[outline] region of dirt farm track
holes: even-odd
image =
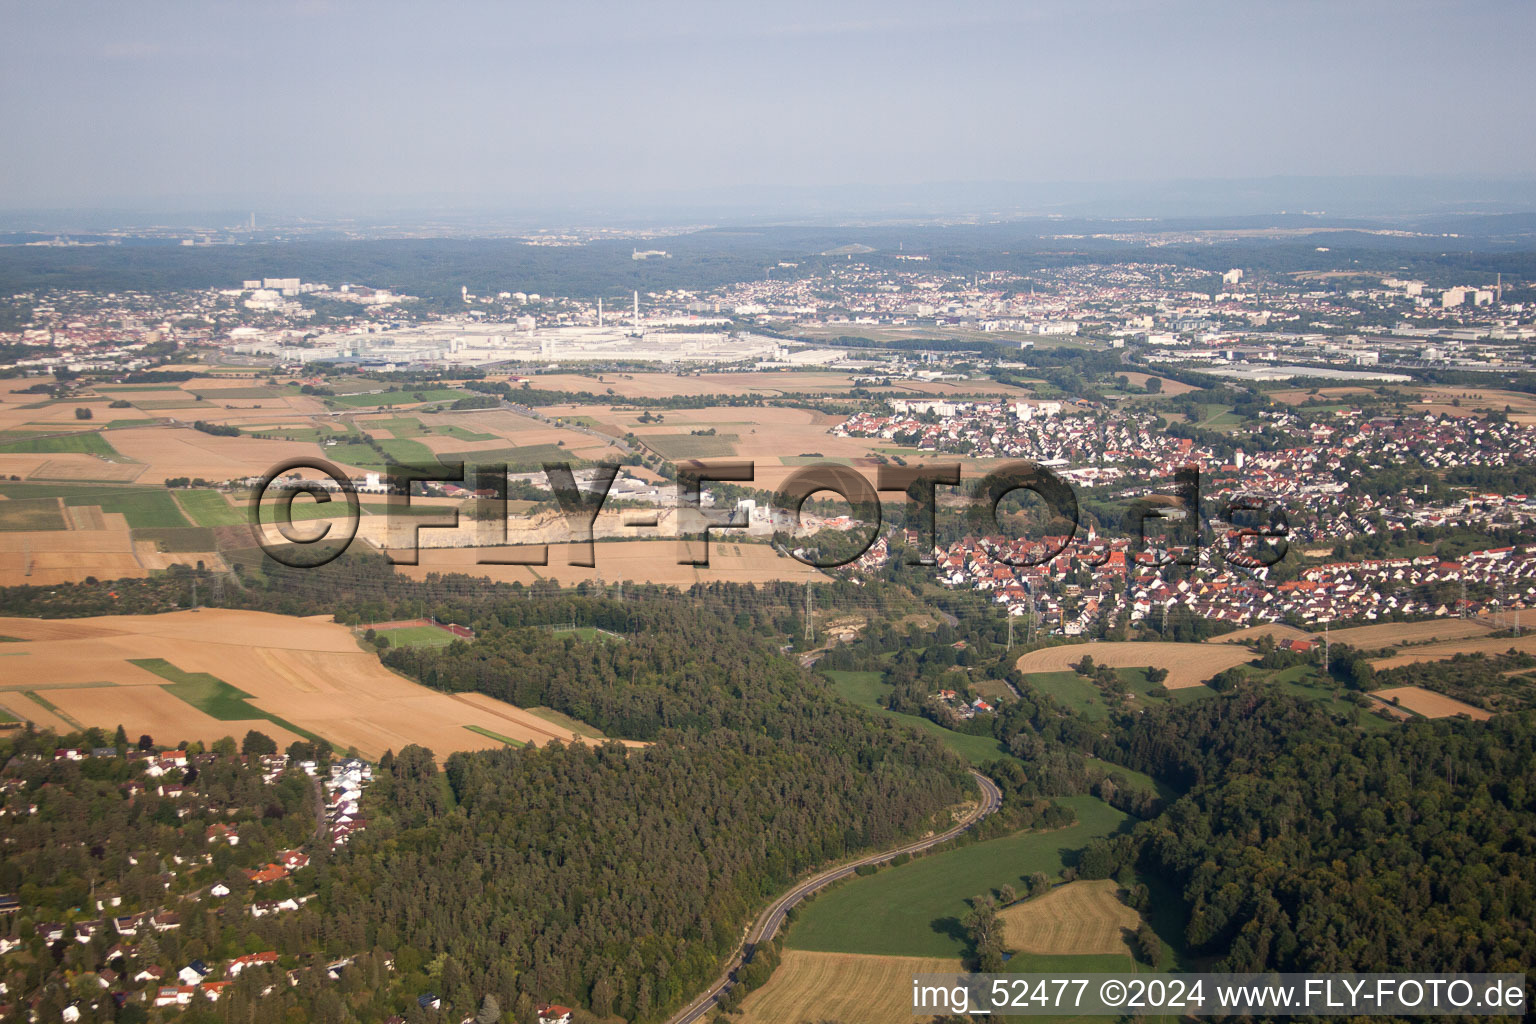
[[[455,751],[499,747],[504,739],[537,744],[580,739],[574,732],[517,707],[475,694],[464,700],[417,685],[384,667],[375,655],[361,649],[349,629],[323,617],[295,618],[266,613],[207,608],[161,615],[55,620],[0,618],[0,635],[16,639],[0,651],[0,705],[13,715],[65,732],[85,725],[113,729],[121,723],[132,737],[147,733],[160,743],[242,736],[254,728],[285,745],[302,738],[287,723],[328,740],[340,752],[352,747],[367,758],[414,743],[431,748],[440,760]],[[185,673],[205,673],[251,697],[242,705],[237,694],[203,679],[201,688],[181,686],[134,661],[159,658]]]

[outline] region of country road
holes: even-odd
[[[767,907],[752,924],[744,942],[735,953],[725,971],[706,992],[668,1020],[667,1024],[694,1024],[718,1004],[719,998],[734,985],[735,973],[751,955],[757,944],[771,941],[783,923],[789,910],[807,897],[834,882],[852,875],[861,866],[883,863],[903,854],[917,853],[941,844],[961,834],[998,809],[1001,802],[1001,792],[989,778],[973,770],[982,794],[981,804],[956,826],[943,833],[886,852],[870,855],[825,871],[799,883]]]

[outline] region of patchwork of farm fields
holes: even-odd
[[[256,728],[284,744],[315,735],[371,758],[412,743],[428,746],[441,758],[455,751],[495,747],[510,739],[519,743],[572,742],[584,734],[522,709],[479,695],[450,695],[427,689],[386,669],[374,654],[360,650],[351,630],[324,617],[296,618],[264,613],[209,608],[154,616],[120,616],[64,620],[0,619],[0,634],[17,638],[6,646],[7,662],[0,700],[11,712],[66,730],[75,723],[112,729],[121,723],[132,735],[149,734],[164,742],[183,739],[208,741]],[[40,680],[48,683],[46,706],[36,699]]]

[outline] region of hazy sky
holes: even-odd
[[[896,185],[957,181],[1108,181],[1381,174],[1529,177],[1536,175],[1536,136],[1528,106],[1536,90],[1536,5],[1527,0],[1410,0],[1225,2],[1065,0],[986,3],[543,3],[123,2],[85,3],[0,0],[0,208],[349,198],[536,206],[550,201],[762,186]]]

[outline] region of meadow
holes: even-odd
[[[1089,841],[1130,829],[1135,819],[1090,796],[1071,796],[1057,800],[1077,812],[1077,823],[1054,831],[1026,831],[941,852],[853,880],[820,895],[802,906],[784,941],[791,949],[920,957],[961,957],[968,945],[961,922],[967,912],[969,899],[1005,885],[1017,886],[1037,870],[1055,880]]]

